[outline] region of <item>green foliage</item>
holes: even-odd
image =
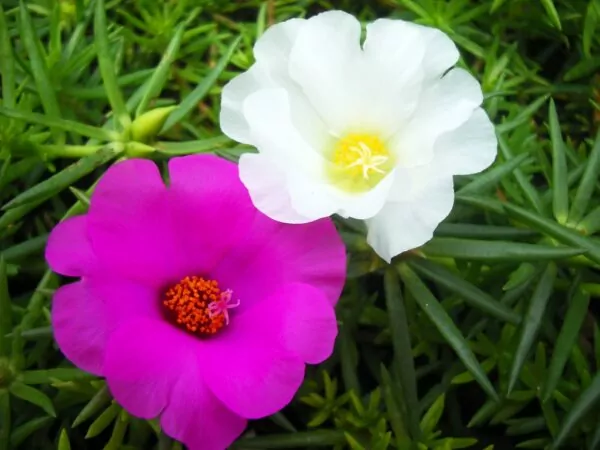
[[[235,161],[247,148],[221,135],[218,124],[220,87],[253,63],[252,46],[269,24],[337,7],[368,21],[384,16],[407,19],[438,27],[450,35],[462,52],[460,64],[476,75],[485,89],[484,107],[496,125],[500,151],[494,166],[478,175],[456,178],[456,206],[430,242],[386,265],[367,247],[361,226],[340,220],[338,226],[351,252],[348,284],[338,307],[340,330],[334,357],[308,372],[304,386],[290,407],[270,418],[252,423],[235,449],[327,448],[352,450],[494,448],[600,449],[600,331],[597,302],[600,295],[600,185],[597,178],[600,167],[600,0],[381,0],[370,2],[347,0],[163,0],[3,0],[0,9],[0,450],[89,448],[123,449],[181,449],[160,432],[157,422],[132,418],[111,398],[103,381],[71,367],[53,344],[49,315],[52,294],[61,282],[44,264],[43,251],[49,230],[62,219],[85,211],[98,176],[113,162],[130,157],[152,158],[163,165],[170,156],[210,152]]]

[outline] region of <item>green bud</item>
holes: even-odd
[[[135,141],[142,142],[150,142],[155,138],[162,128],[168,117],[173,110],[176,109],[176,106],[158,108],[145,112],[133,121],[130,127],[130,138]]]

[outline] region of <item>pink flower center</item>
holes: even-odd
[[[164,315],[172,323],[182,329],[200,337],[206,337],[214,335],[225,326],[229,324],[229,309],[235,308],[241,304],[239,300],[232,300],[232,290],[221,291],[217,281],[189,275],[176,284],[168,288],[161,303]]]

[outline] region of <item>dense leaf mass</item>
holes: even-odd
[[[270,418],[252,422],[235,448],[252,449],[318,448],[349,449],[592,449],[600,447],[600,329],[598,325],[600,286],[600,183],[600,0],[388,0],[366,1],[344,0],[2,0],[0,14],[0,450],[17,449],[182,449],[161,432],[156,422],[133,418],[113,402],[103,380],[73,368],[56,347],[49,321],[52,293],[65,280],[48,270],[44,257],[47,234],[61,219],[85,212],[96,180],[110,164],[128,157],[149,157],[163,165],[173,155],[212,153],[234,161],[251,149],[222,136],[218,123],[221,89],[230,79],[253,65],[252,45],[270,24],[331,9],[344,9],[366,22],[382,17],[400,18],[440,28],[456,42],[462,55],[459,64],[483,83],[484,108],[496,126],[500,149],[495,164],[481,174],[454,178],[457,197],[452,212],[425,246],[401,255],[387,265],[367,246],[363,224],[335,219],[349,250],[348,283],[337,309],[340,329],[334,357],[308,371],[305,383],[291,406]]]

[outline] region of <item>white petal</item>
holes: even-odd
[[[451,176],[438,173],[434,166],[430,165],[413,169],[406,169],[398,173],[391,195],[391,199],[375,217],[367,221],[368,232],[367,241],[382,258],[388,262],[396,255],[419,246],[430,240],[436,227],[451,211],[454,199],[453,180]]]
[[[395,171],[392,171],[371,190],[360,194],[352,194],[337,190],[333,194],[335,197],[337,205],[337,213],[344,217],[350,217],[361,220],[366,220],[371,218],[378,214],[384,206],[387,200],[397,175]]]
[[[460,55],[454,42],[444,33],[438,29],[401,20],[393,19],[379,19],[367,26],[367,36],[364,47],[366,53],[373,50],[381,53],[385,59],[395,63],[400,59],[395,57],[409,57],[406,61],[407,65],[415,63],[414,56],[418,55],[418,65],[427,78],[439,78],[458,61]],[[408,52],[413,52],[413,59]],[[369,49],[372,43],[374,48]]]
[[[411,25],[422,29],[423,40],[426,47],[426,52],[423,61],[423,69],[427,78],[438,78],[450,68],[455,65],[459,58],[459,52],[453,41],[444,33],[438,29],[411,23]]]
[[[436,165],[443,168],[444,172],[453,175],[463,175],[477,173],[483,170],[492,164],[496,157],[497,151],[497,141],[494,126],[483,109],[477,108],[466,122],[456,129],[442,135],[435,143],[434,149]]]
[[[323,159],[319,152],[320,148],[324,148],[328,145],[329,136],[317,128],[306,130],[311,134],[310,141],[319,142],[319,149],[313,148],[299,131],[292,117],[292,112],[299,112],[291,109],[289,92],[282,88],[262,89],[250,95],[244,102],[243,106],[244,116],[249,126],[252,140],[260,153],[266,155],[278,164],[284,164],[288,167],[310,173],[317,171],[322,171],[324,166]],[[313,176],[320,177],[316,172]],[[310,117],[305,120],[310,123]]]
[[[318,129],[320,135],[327,132],[325,125],[300,88],[289,75],[289,56],[300,31],[308,22],[304,19],[291,19],[269,27],[254,46],[254,54],[257,62],[266,67],[274,86],[284,87],[288,92],[293,121],[296,127],[301,133],[306,141],[314,147],[318,146],[321,141],[312,139],[314,135],[313,130]]]
[[[467,120],[475,108],[481,105],[484,97],[478,80],[465,70],[460,68],[454,68],[436,82],[423,90],[423,95],[420,101],[419,108],[414,117],[428,118],[440,128],[446,130],[453,129]]]
[[[242,182],[248,190],[254,206],[265,215],[279,222],[299,224],[309,222],[313,220],[297,213],[293,208],[287,186],[286,174],[266,156],[258,154],[243,154],[239,161],[239,174]]]
[[[232,139],[242,143],[253,144],[250,136],[248,124],[243,114],[242,106],[244,101],[248,96],[257,91],[265,88],[274,87],[274,84],[263,67],[255,64],[249,70],[238,75],[224,86],[221,99],[220,124],[223,133]]]
[[[280,188],[288,193],[293,210],[297,211],[297,215],[313,220],[328,216],[335,212],[336,205],[331,197],[324,192],[328,188],[325,176],[325,162],[319,151],[313,148],[295,126],[290,108],[288,92],[279,88],[259,91],[251,95],[244,103],[244,114],[250,128],[252,139],[261,155],[268,159],[271,166],[275,165],[282,174],[278,179],[285,180],[285,185]],[[323,148],[328,145],[329,135],[321,134],[319,129],[313,129],[311,141],[320,142],[319,147]],[[300,219],[290,216],[283,221],[295,222]],[[247,184],[247,189],[252,189],[259,183]],[[272,192],[273,196],[281,196],[283,193]],[[259,194],[251,192],[251,196],[258,198]],[[280,203],[280,200],[271,199],[272,203]]]
[[[293,19],[272,26],[262,35],[255,45],[254,50],[255,57],[257,62],[246,72],[242,73],[232,80],[223,88],[220,118],[220,124],[223,132],[236,141],[253,145],[246,120],[243,115],[242,106],[246,98],[253,93],[263,89],[282,87],[287,90],[292,107],[292,115],[297,126],[302,132],[318,127],[325,131],[324,124],[298,87],[288,75],[288,55],[299,31],[306,21],[302,19]],[[309,131],[305,137],[313,145],[317,144],[309,139],[312,135]]]
[[[396,174],[392,172],[371,190],[360,194],[344,192],[325,180],[308,182],[302,179],[293,180],[289,183],[293,207],[300,215],[318,218],[330,216],[334,213],[346,218],[350,217],[361,220],[370,219],[380,212],[386,202]]]
[[[328,217],[336,213],[340,205],[335,196],[335,191],[333,187],[328,184],[327,180],[323,179],[319,180],[314,178],[310,179],[294,171],[287,172],[288,180],[288,187],[293,208],[299,215],[308,217],[312,220]]]
[[[302,27],[307,21],[303,19],[292,19],[270,26],[258,40],[253,48],[256,61],[267,66],[271,72],[287,75],[288,65],[288,60],[291,49]]]
[[[360,45],[361,25],[352,15],[339,11],[329,11],[308,19],[301,29],[293,46],[289,60],[289,74],[299,84],[311,103],[333,132],[343,133],[348,126],[356,122],[356,118],[365,115],[353,94],[357,88],[355,70],[361,70],[360,64],[362,51]]]
[[[374,132],[386,138],[394,133],[414,111],[417,105],[422,77],[422,62],[425,51],[423,27],[414,27],[402,21],[381,19],[367,26],[367,35],[363,50],[360,45],[360,24],[354,17],[340,11],[332,11],[310,18],[300,31],[294,44],[290,58],[290,75],[301,87],[332,133],[339,135],[352,131]]]
[[[396,155],[400,167],[412,167],[428,163],[433,157],[433,150],[436,139],[445,132],[455,129],[467,121],[474,111],[483,101],[483,96],[480,85],[475,78],[463,69],[455,68],[450,71],[442,78],[424,86],[417,110],[411,120],[390,140],[389,144]]]
[[[417,27],[401,20],[379,19],[367,26],[367,33],[364,45],[363,64],[364,71],[362,85],[358,91],[363,95],[364,111],[368,128],[379,129],[386,138],[395,133],[400,127],[413,113],[417,107],[423,76],[422,66],[425,49],[422,31],[425,27]]]
[[[422,30],[427,29],[402,20],[384,19],[379,19],[367,25],[366,30],[366,38],[363,47],[365,54],[371,62],[375,62],[386,67],[394,67],[399,71],[398,75],[400,79],[415,71],[422,62],[425,49],[422,43],[425,37]]]

